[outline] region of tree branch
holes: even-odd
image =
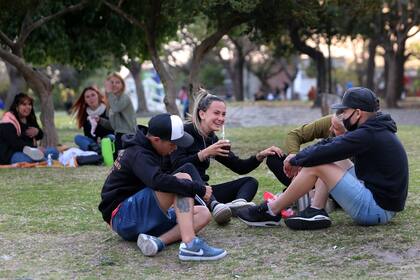
[[[145,26],[144,23],[141,22],[135,18],[133,16],[126,13],[118,6],[116,6],[112,4],[107,1],[104,1],[105,5],[106,5],[113,11],[124,18],[125,19],[132,24],[144,30],[145,30]]]
[[[3,40],[7,46],[9,46],[12,50],[15,45],[15,43],[11,40],[9,39],[7,35],[0,30],[0,40]]]
[[[50,21],[67,13],[82,9],[88,1],[89,0],[82,0],[81,2],[75,5],[71,5],[56,13],[42,18],[31,24],[26,25],[26,23],[24,20],[25,27],[24,25],[22,29],[18,40],[19,41],[15,44],[22,47],[28,37],[32,31],[41,26],[47,22]]]

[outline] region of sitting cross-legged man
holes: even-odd
[[[187,147],[194,141],[188,133],[184,132],[182,120],[178,116],[166,114],[160,114],[153,117],[149,122],[148,128],[139,126],[136,134],[123,136],[124,150],[120,150],[119,154],[103,187],[101,195],[102,199],[99,207],[104,219],[119,236],[128,241],[137,241],[138,246],[145,256],[154,256],[168,245],[181,240],[178,257],[182,260],[192,261],[209,260],[216,260],[222,258],[227,254],[225,250],[209,246],[204,240],[195,235],[203,228],[211,221],[211,214],[206,206],[194,206],[193,198],[197,195],[205,200],[209,199],[212,194],[212,189],[201,181],[190,180],[194,177],[199,177],[198,173],[191,164],[184,165],[172,174],[165,173],[161,167],[165,157],[174,151],[178,146]]]
[[[238,213],[238,217],[247,224],[257,226],[269,225],[271,218],[311,189],[315,184],[315,195],[312,205],[296,216],[285,219],[286,225],[293,229],[318,229],[328,227],[332,224],[329,219],[324,219],[326,213],[323,209],[329,193],[350,217],[359,225],[371,225],[386,224],[400,211],[404,210],[408,187],[408,162],[406,153],[403,146],[395,134],[397,129],[396,125],[390,115],[377,112],[377,99],[374,93],[366,88],[354,87],[346,91],[340,104],[333,105],[332,109],[344,110],[340,116],[346,128],[347,132],[343,135],[327,139],[306,148],[294,156],[286,158],[284,166],[285,173],[291,177],[296,176],[285,192],[274,200],[257,206],[246,209]],[[354,165],[348,158],[354,158]]]

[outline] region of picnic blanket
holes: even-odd
[[[46,167],[50,168],[52,167],[56,168],[73,167],[77,167],[77,161],[75,161],[75,166],[66,166],[62,164],[57,160],[53,160],[52,165],[50,166],[48,166],[47,161],[35,162],[31,163],[25,162],[21,162],[12,164],[4,165],[0,165],[0,169],[13,168],[41,168]]]

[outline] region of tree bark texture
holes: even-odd
[[[132,75],[135,82],[136,87],[136,91],[138,99],[138,112],[148,112],[147,103],[145,96],[144,90],[141,78],[141,68],[142,64],[138,62],[134,61],[132,61],[129,66],[129,69]]]
[[[5,62],[6,68],[8,73],[10,82],[10,86],[8,90],[5,102],[5,108],[9,108],[13,101],[15,96],[19,93],[22,92],[26,92],[27,86],[25,81],[23,77],[15,67],[6,61]]]
[[[298,31],[297,27],[292,27],[289,33],[293,44],[299,52],[306,54],[313,59],[316,65],[317,73],[317,97],[314,103],[314,106],[320,106],[322,102],[321,101],[321,94],[326,92],[326,60],[322,52],[314,48],[307,45],[300,37]]]
[[[367,75],[366,82],[365,86],[370,89],[374,91],[376,90],[375,84],[374,82],[375,74],[375,70],[376,66],[375,63],[376,49],[378,45],[378,41],[374,39],[370,39],[368,46],[368,50],[367,69]]]
[[[51,92],[51,84],[49,79],[44,74],[25,64],[24,60],[17,56],[0,48],[0,57],[15,67],[20,72],[30,88],[35,92],[40,99],[41,103],[41,110],[40,119],[44,132],[44,136],[41,142],[41,146],[57,146],[58,142],[59,141],[54,122],[54,109],[53,100]]]

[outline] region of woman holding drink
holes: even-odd
[[[174,169],[186,163],[192,163],[197,169],[202,179],[207,183],[210,179],[206,172],[210,165],[210,158],[213,158],[237,174],[246,174],[257,168],[260,164],[267,156],[277,154],[282,156],[283,153],[280,148],[273,146],[262,151],[246,159],[241,159],[234,154],[230,149],[230,142],[226,139],[220,139],[216,136],[215,132],[222,130],[222,138],[224,138],[224,125],[226,114],[226,105],[224,100],[201,89],[196,98],[191,118],[188,123],[184,126],[184,130],[193,136],[194,144],[187,148],[179,148],[171,154],[171,159]],[[254,177],[243,177],[241,178],[212,186],[213,194],[212,198],[206,203],[213,215],[217,223],[222,225],[228,223],[232,215],[240,208],[253,205],[252,200],[257,192],[258,182]]]

